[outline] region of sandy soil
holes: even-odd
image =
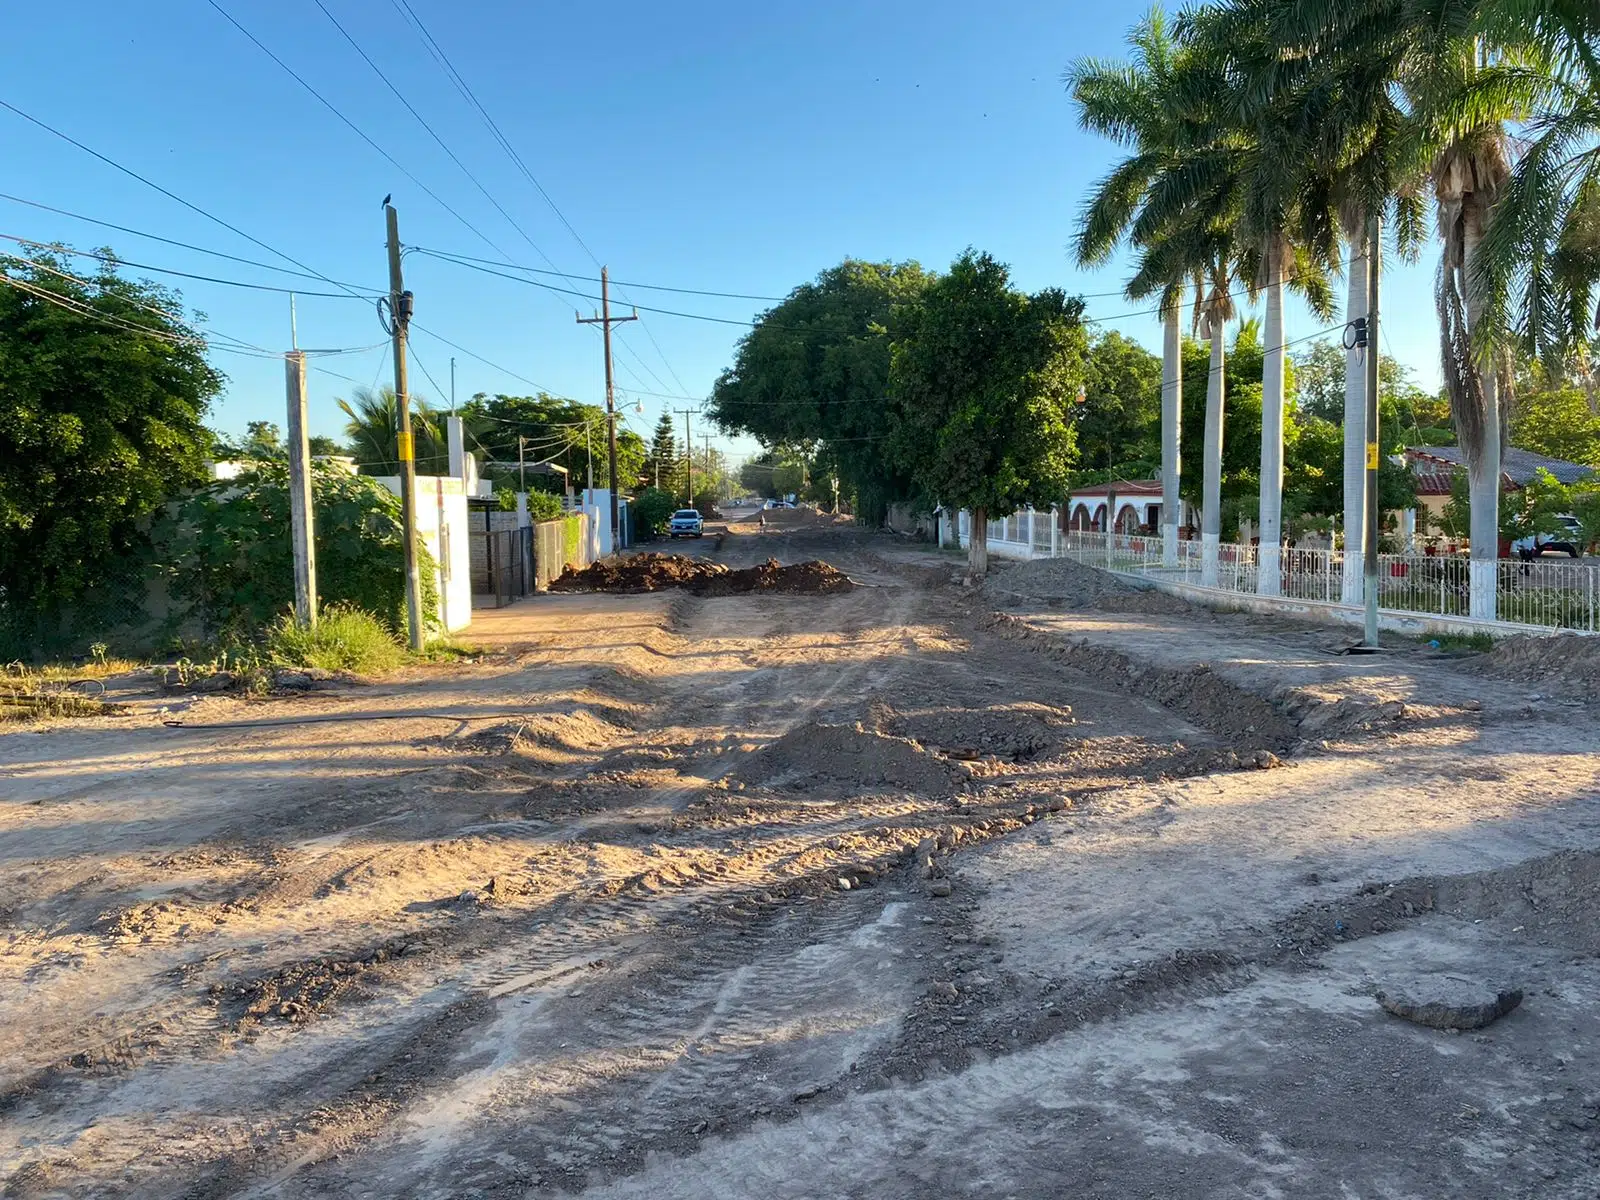
[[[1402,647],[1380,658],[1340,657],[1338,634],[1151,602],[1065,564],[1008,569],[980,590],[956,587],[957,561],[791,511],[761,534],[747,521],[696,550],[734,567],[825,558],[858,584],[834,595],[566,594],[481,615],[484,661],[262,701],[117,692],[131,713],[0,733],[0,1183],[6,1196],[1040,1197],[1595,1197],[1600,1162],[1600,725],[1586,691],[1529,686],[1528,663]],[[1447,998],[1520,988],[1521,1007],[1476,1033],[1425,1029],[1382,1010],[1376,992]]]

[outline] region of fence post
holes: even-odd
[[[1051,506],[1051,557],[1061,557],[1060,518],[1060,506],[1056,504]]]

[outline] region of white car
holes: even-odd
[[[703,537],[703,521],[698,509],[678,509],[672,516],[669,523],[669,534],[672,539],[683,536]]]
[[[1582,527],[1576,517],[1567,513],[1554,518],[1565,532],[1557,535],[1540,534],[1518,539],[1511,543],[1511,552],[1525,561],[1540,557],[1546,553],[1560,553],[1572,558],[1580,558],[1583,548]]]

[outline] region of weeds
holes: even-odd
[[[387,626],[372,614],[352,607],[336,605],[323,610],[313,628],[298,626],[291,614],[284,614],[268,629],[265,648],[273,660],[284,665],[315,668],[332,671],[345,670],[366,673],[394,670],[405,661],[405,652]]]
[[[40,685],[36,680],[23,683],[0,683],[0,722],[33,720],[54,717],[76,717],[114,715],[122,711],[121,706],[55,688]]]
[[[1490,634],[1479,632],[1467,634],[1437,634],[1429,640],[1428,645],[1435,649],[1450,652],[1461,651],[1486,652],[1492,650],[1495,642]]]

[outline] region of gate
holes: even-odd
[[[532,529],[528,527],[485,531],[474,535],[482,538],[484,551],[481,572],[473,579],[473,592],[487,606],[500,607],[533,593],[533,558]]]

